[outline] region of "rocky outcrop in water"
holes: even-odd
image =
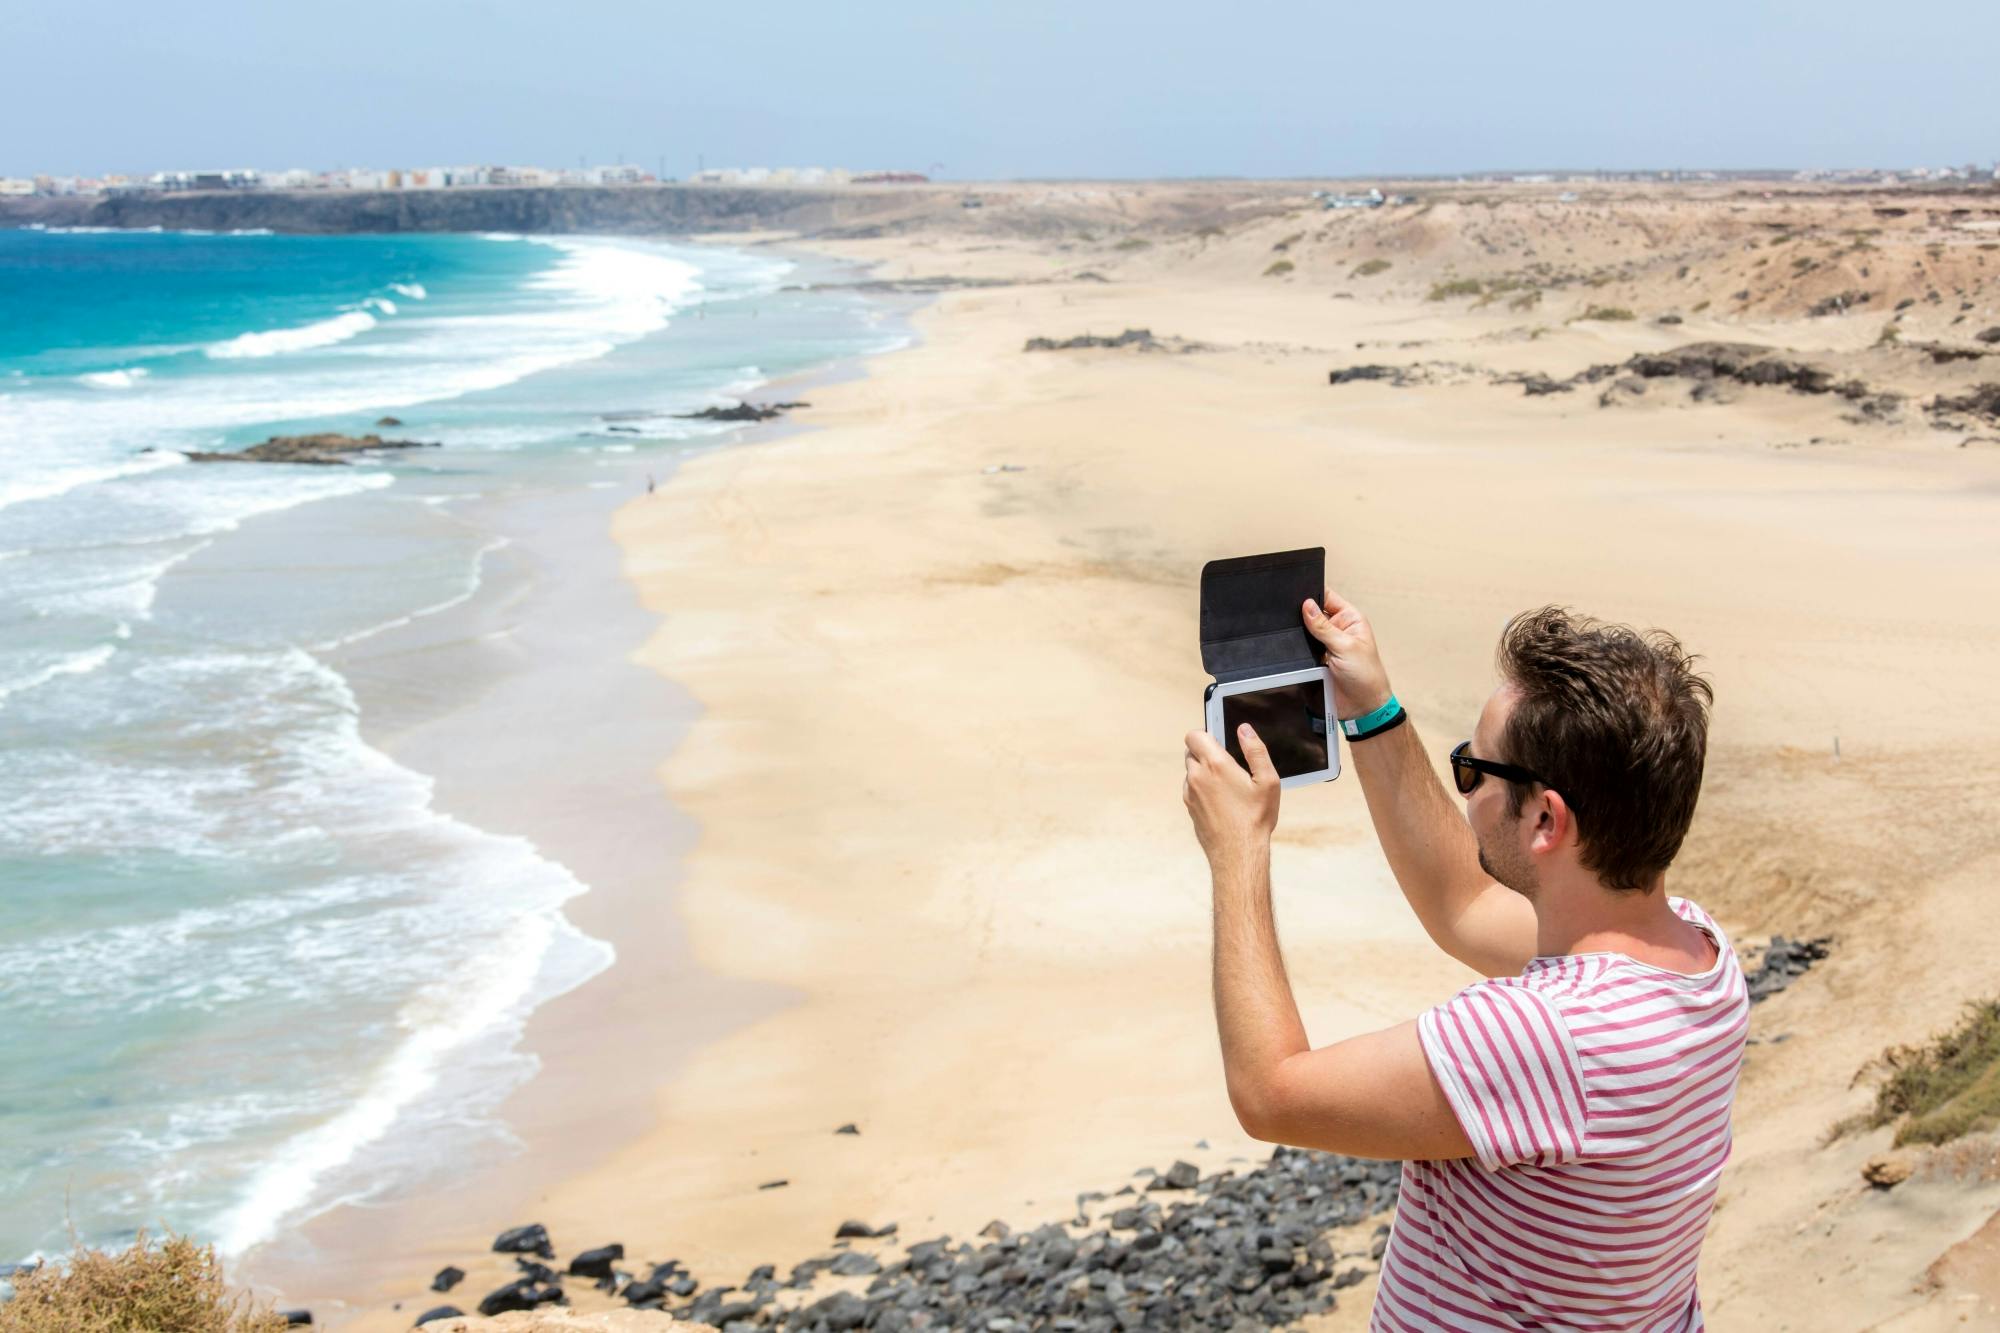
[[[761,422],[775,418],[790,410],[810,407],[809,402],[797,401],[775,403],[762,406],[741,402],[728,406],[711,406],[692,412],[672,414],[679,419],[702,420],[732,423]]]
[[[260,444],[235,452],[186,451],[185,457],[193,463],[284,463],[314,465],[346,465],[353,455],[438,447],[437,443],[402,440],[386,440],[374,434],[357,437],[330,432],[296,436],[274,436]]]

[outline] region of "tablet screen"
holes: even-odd
[[[1248,721],[1267,748],[1280,778],[1321,771],[1328,767],[1328,721],[1325,711],[1325,688],[1320,678],[1263,690],[1223,696],[1223,730],[1229,754],[1240,763],[1245,763],[1237,733],[1237,726]]]

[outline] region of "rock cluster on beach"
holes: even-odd
[[[1402,1166],[1280,1146],[1253,1170],[1202,1175],[1194,1164],[1176,1161],[1164,1174],[1142,1167],[1145,1185],[1078,1195],[1076,1216],[1019,1233],[992,1221],[976,1243],[942,1236],[908,1245],[897,1257],[850,1246],[897,1235],[896,1222],[843,1221],[834,1231],[835,1252],[803,1260],[780,1279],[775,1265],[759,1265],[738,1284],[702,1288],[677,1259],[624,1269],[625,1247],[614,1243],[579,1252],[558,1273],[553,1240],[539,1223],[513,1228],[495,1238],[493,1250],[514,1255],[520,1275],[476,1302],[482,1316],[568,1305],[564,1281],[582,1281],[637,1308],[738,1333],[840,1333],[859,1328],[893,1333],[970,1328],[999,1333],[1127,1333],[1134,1329],[1244,1329],[1282,1326],[1334,1307],[1337,1291],[1365,1279],[1384,1256],[1390,1229],[1386,1224],[1342,1250],[1343,1232],[1395,1207]],[[1774,935],[1745,979],[1752,1004],[1783,990],[1830,953],[1830,938],[1795,939]],[[822,1277],[870,1280],[865,1290],[813,1291]],[[460,1307],[443,1304],[418,1315],[420,1326],[464,1315]],[[432,1291],[450,1291],[465,1275],[449,1266],[433,1278]]]
[[[259,444],[240,451],[228,452],[187,451],[184,456],[192,463],[252,462],[257,463],[288,463],[314,465],[345,465],[351,461],[348,455],[438,447],[436,443],[405,440],[386,440],[375,433],[357,437],[331,432],[296,436],[274,436]]]
[[[1831,940],[1825,937],[1800,940],[1793,940],[1781,935],[1773,935],[1756,967],[1746,972],[1746,985],[1750,1002],[1754,1004],[1784,989],[1816,963],[1829,957]]]
[[[1365,1279],[1387,1249],[1387,1224],[1342,1251],[1334,1237],[1395,1205],[1401,1165],[1281,1147],[1264,1164],[1241,1174],[1226,1170],[1203,1178],[1193,1163],[1177,1162],[1163,1174],[1145,1168],[1146,1185],[1079,1196],[1076,1217],[1016,1233],[997,1220],[981,1231],[982,1244],[939,1237],[909,1245],[897,1259],[853,1249],[805,1260],[780,1279],[773,1264],[757,1267],[738,1285],[702,1290],[678,1260],[648,1265],[643,1276],[617,1267],[623,1247],[611,1246],[579,1254],[568,1272],[618,1296],[631,1308],[667,1311],[677,1318],[742,1333],[763,1329],[824,1333],[864,1328],[886,1331],[964,1329],[1107,1333],[1113,1330],[1277,1327],[1334,1307],[1336,1291]],[[490,1293],[479,1305],[485,1315],[564,1302],[559,1277],[544,1264],[521,1257],[522,1278]],[[534,1225],[503,1233],[494,1248],[523,1255],[543,1252],[548,1234]],[[897,1227],[854,1220],[838,1227],[835,1243],[892,1236]],[[812,1297],[819,1275],[872,1279],[864,1292],[842,1290]],[[435,1322],[461,1313],[454,1305],[425,1311],[419,1321]],[[1111,1205],[1093,1222],[1087,1210],[1092,1203]]]
[[[1646,395],[1650,381],[1674,378],[1690,382],[1689,398],[1697,402],[1717,400],[1728,385],[1780,387],[1808,395],[1830,394],[1849,401],[1862,419],[1889,420],[1901,411],[1904,395],[1875,389],[1857,378],[1845,378],[1821,367],[1777,355],[1771,349],[1749,344],[1704,341],[1661,353],[1639,353],[1620,363],[1594,364],[1562,380],[1541,372],[1511,372],[1489,376],[1492,384],[1518,384],[1528,397],[1559,394],[1611,380],[1599,395],[1599,405],[1608,407]],[[1377,380],[1398,388],[1436,383],[1438,372],[1461,373],[1472,368],[1448,363],[1420,363],[1407,366],[1359,365],[1330,370],[1328,383],[1335,385]],[[1937,398],[1929,409],[1934,414],[1956,411],[2000,419],[2000,397],[1982,396],[1987,388],[2000,396],[2000,386],[1985,386],[1961,399]]]
[[[1170,352],[1183,353],[1205,349],[1205,344],[1175,337],[1158,338],[1147,328],[1129,328],[1114,336],[1083,334],[1060,340],[1042,336],[1031,337],[1024,343],[1023,352],[1038,352],[1101,349],[1129,349],[1144,352]]]

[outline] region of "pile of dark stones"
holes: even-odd
[[[1353,383],[1378,382],[1397,388],[1421,386],[1443,383],[1456,383],[1480,373],[1477,368],[1463,363],[1431,361],[1405,365],[1363,364],[1333,369],[1329,373],[1329,385],[1336,386]]]
[[[620,1268],[623,1246],[609,1245],[577,1255],[566,1270],[629,1304],[735,1333],[841,1333],[856,1329],[904,1332],[972,1328],[990,1333],[1101,1333],[1192,1328],[1241,1331],[1278,1327],[1335,1307],[1337,1291],[1367,1278],[1386,1250],[1389,1227],[1381,1224],[1354,1251],[1337,1251],[1332,1234],[1388,1211],[1396,1201],[1402,1165],[1279,1146],[1264,1164],[1241,1174],[1226,1170],[1203,1178],[1194,1164],[1178,1160],[1164,1173],[1142,1168],[1143,1186],[1078,1195],[1075,1217],[1017,1233],[995,1220],[974,1243],[943,1236],[909,1245],[898,1258],[850,1247],[853,1241],[890,1238],[898,1227],[848,1220],[835,1231],[836,1253],[806,1259],[780,1279],[774,1264],[756,1267],[739,1285],[704,1290],[677,1260],[648,1266],[642,1274]],[[523,1277],[488,1294],[477,1307],[483,1315],[567,1303],[560,1276],[542,1262],[556,1255],[544,1227],[530,1224],[501,1234],[494,1249],[517,1254]],[[839,1290],[811,1299],[821,1275],[871,1279],[864,1292]],[[447,1304],[421,1313],[418,1325],[463,1313]],[[448,1267],[432,1283],[445,1292],[465,1275]],[[1093,1222],[1090,1204],[1106,1204]]]
[[[1928,409],[1942,428],[1953,429],[1962,428],[1963,422],[1955,418],[1968,417],[1990,424],[2000,424],[2000,383],[1986,383],[1975,386],[1962,395],[1937,395]]]
[[[1756,967],[1745,974],[1749,1000],[1753,1004],[1781,991],[1809,970],[1815,963],[1829,957],[1832,940],[1828,937],[1796,940],[1774,934]]]

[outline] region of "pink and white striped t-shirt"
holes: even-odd
[[[1404,1163],[1397,1216],[1383,1263],[1371,1328],[1386,1333],[1609,1329],[1682,1333],[1704,1327],[1696,1285],[1699,1250],[1731,1143],[1730,1113],[1746,1040],[1748,1001],[1742,972],[1724,933],[1698,905],[1670,897],[1671,909],[1711,937],[1718,956],[1708,971],[1686,976],[1611,952],[1537,958],[1518,977],[1481,981],[1421,1017],[1418,1030],[1429,1064],[1475,1149],[1477,1158]]]

